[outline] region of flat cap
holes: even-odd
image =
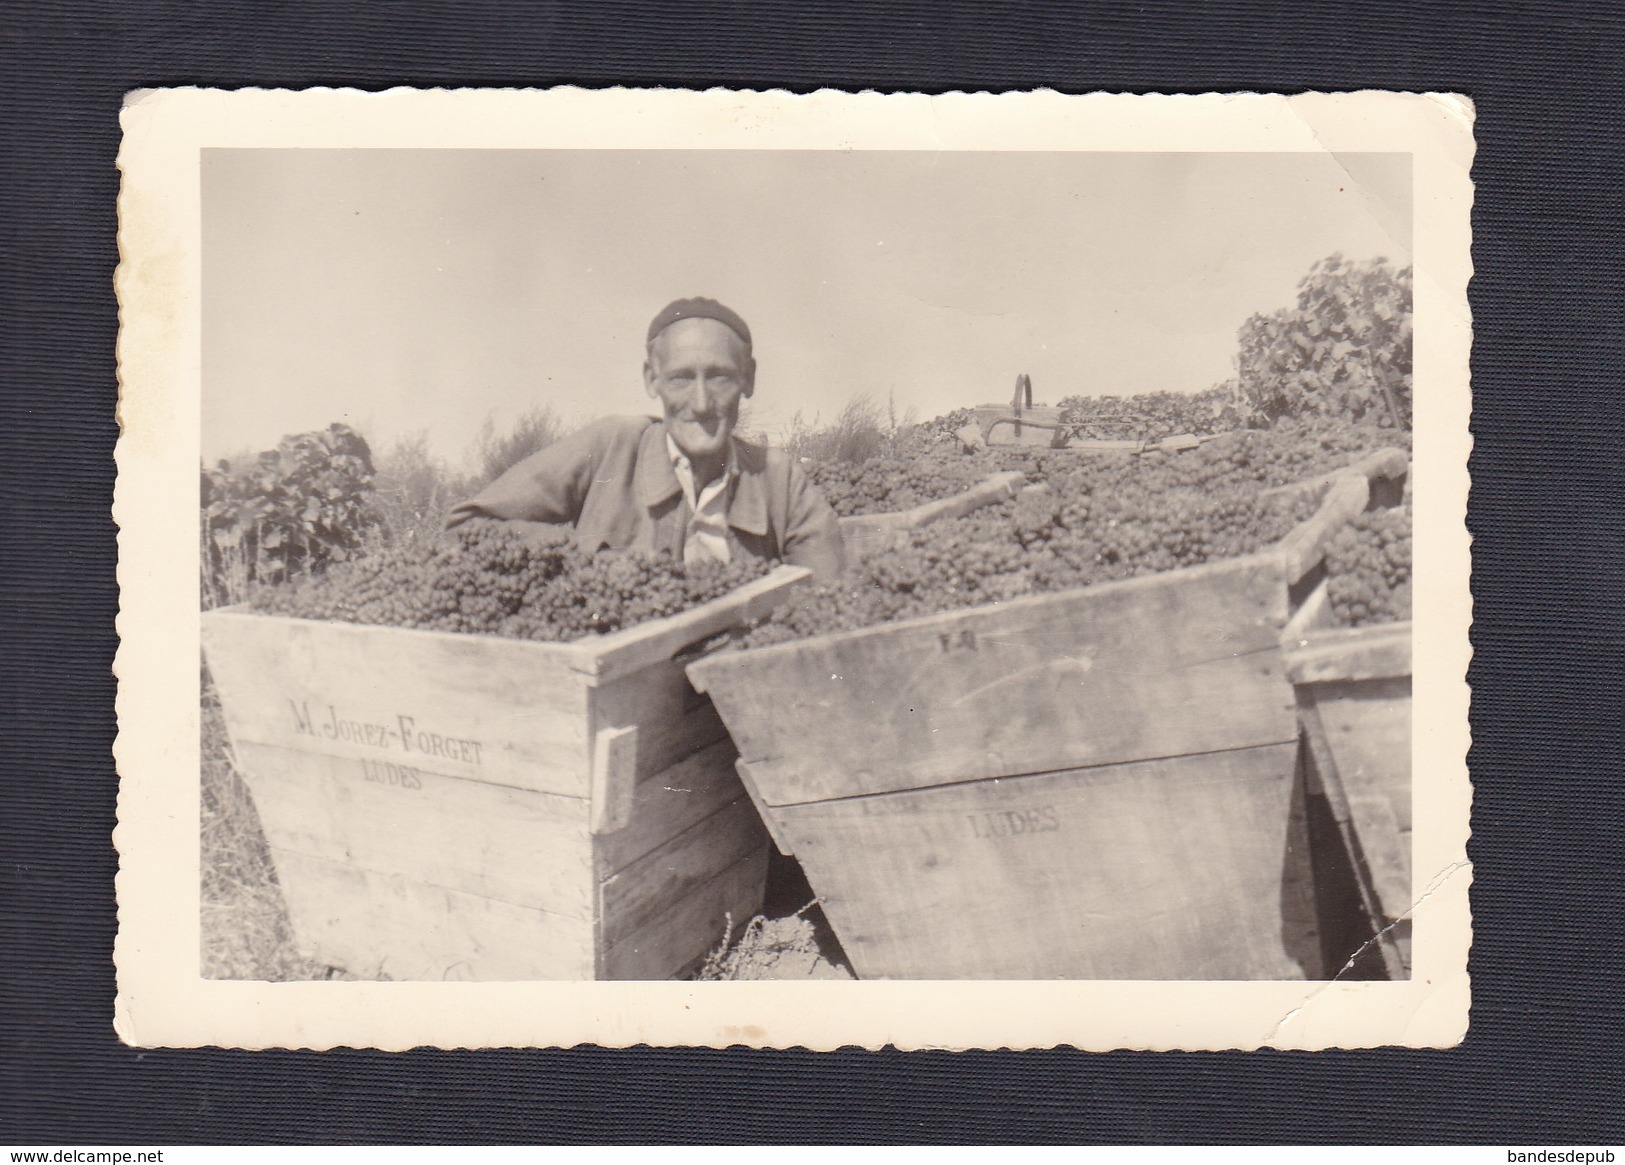
[[[718,321],[731,329],[749,346],[752,342],[749,327],[736,312],[715,300],[702,297],[691,297],[676,300],[669,304],[651,321],[646,338],[650,342],[663,330],[682,319],[697,318],[706,318]]]

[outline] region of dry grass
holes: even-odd
[[[827,979],[853,979],[852,973],[834,952],[839,950],[828,935],[820,912],[815,911],[815,902],[792,914],[777,919],[759,915],[750,920],[735,942],[731,924],[721,943],[713,950],[695,976],[697,980],[716,981]]]
[[[859,463],[887,453],[908,435],[913,426],[911,416],[899,418],[891,401],[884,408],[869,394],[860,394],[847,402],[832,424],[817,428],[817,418],[808,419],[798,412],[793,418],[781,444],[792,456],[827,462]]]
[[[569,432],[568,426],[549,405],[539,404],[533,406],[520,416],[508,432],[499,434],[494,417],[488,416],[475,440],[471,453],[474,469],[474,480],[469,484],[476,488],[482,487],[525,458],[556,441]]]
[[[408,545],[438,538],[443,531],[447,514],[454,505],[475,493],[475,483],[432,452],[426,432],[422,431],[403,437],[378,457],[370,504],[379,521],[364,541],[363,553],[381,546]]]
[[[201,891],[201,973],[204,978],[282,981],[343,977],[333,969],[302,958],[295,949],[283,899],[250,792],[234,765],[214,686],[204,672],[202,706]]]

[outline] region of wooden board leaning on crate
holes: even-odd
[[[1321,973],[1295,778],[1298,730],[1293,691],[1282,662],[1280,635],[1289,615],[1289,588],[1317,566],[1333,533],[1367,505],[1371,478],[1402,471],[1405,455],[1389,449],[1309,488],[1323,494],[1318,512],[1271,549],[1243,558],[700,660],[688,669],[697,687],[711,695],[741,753],[740,773],[781,850],[798,856],[860,978],[1290,978]]]
[[[235,607],[203,615],[204,646],[239,768],[252,791],[302,954],[364,977],[502,979],[668,978],[688,972],[722,938],[729,915],[740,926],[760,908],[768,840],[734,770],[735,751],[709,700],[692,689],[675,655],[695,643],[759,617],[809,574],[804,568],[783,566],[735,592],[676,616],[573,643],[552,643],[265,616]]]
[[[1336,626],[1324,581],[1320,583],[1285,628],[1283,638],[1287,673],[1295,688],[1299,715],[1312,762],[1311,777],[1328,801],[1354,865],[1366,910],[1378,927],[1379,947],[1391,977],[1403,977],[1409,966],[1408,914],[1413,903],[1411,738],[1412,734],[1412,624],[1406,621],[1352,628]]]
[[[895,533],[963,516],[984,506],[1011,496],[1025,484],[1025,477],[1020,471],[1006,471],[992,475],[961,493],[898,512],[847,516],[839,519],[848,563],[854,563],[868,557]]]

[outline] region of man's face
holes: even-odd
[[[755,365],[742,339],[723,323],[705,317],[680,320],[663,330],[654,340],[643,370],[648,393],[662,403],[665,430],[691,462],[715,466],[720,464],[737,421],[741,401],[753,393]]]

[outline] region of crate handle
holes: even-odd
[[[601,835],[621,830],[631,823],[636,781],[637,729],[636,725],[602,729],[595,735],[590,778],[591,802],[591,834]]]

